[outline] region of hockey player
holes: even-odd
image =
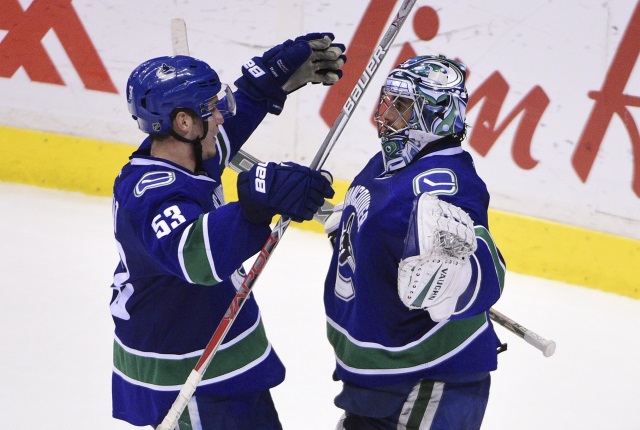
[[[419,56],[402,63],[391,72],[382,88],[375,118],[383,150],[374,156],[351,183],[343,205],[338,205],[325,227],[334,239],[334,251],[326,280],[324,297],[328,326],[328,337],[336,356],[336,378],[344,383],[334,403],[345,412],[337,428],[349,430],[382,429],[421,429],[473,430],[480,427],[489,395],[490,371],[496,369],[498,341],[487,312],[501,295],[504,281],[505,264],[488,230],[487,214],[489,197],[485,184],[476,173],[471,156],[461,146],[465,133],[465,110],[468,98],[465,86],[465,66],[442,56]]]
[[[277,213],[299,222],[309,219],[333,192],[330,182],[319,172],[293,163],[262,163],[239,175],[237,185],[239,201],[226,204],[221,185],[221,172],[268,113],[280,114],[288,94],[310,82],[330,85],[341,79],[344,45],[334,44],[332,33],[312,33],[285,42],[244,64],[235,93],[219,81],[218,75],[206,62],[187,56],[154,58],[139,65],[129,77],[126,92],[129,111],[147,137],[115,180],[113,204],[116,244],[121,258],[114,275],[111,310],[115,324],[114,365],[112,380],[113,416],[137,426],[159,426],[243,281],[242,263],[260,250],[270,234],[270,222]],[[286,370],[268,340],[255,299],[249,296],[180,420],[179,429],[271,430],[282,429],[269,390],[283,381]]]

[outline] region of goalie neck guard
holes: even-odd
[[[465,115],[468,96],[465,86],[466,67],[462,64],[440,55],[438,56],[421,56],[415,57],[397,66],[388,76],[385,84],[381,90],[378,108],[374,116],[378,129],[378,135],[381,139],[383,161],[387,173],[397,170],[409,164],[421,150],[429,144],[446,136],[453,135],[463,137],[465,129]]]

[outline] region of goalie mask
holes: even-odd
[[[441,56],[421,56],[415,57],[397,66],[388,76],[385,84],[381,90],[378,108],[374,116],[383,150],[382,154],[386,172],[397,170],[409,164],[419,152],[431,142],[450,135],[462,135],[465,130],[465,114],[468,97],[465,85],[466,70],[465,65]]]
[[[167,134],[172,132],[172,114],[179,109],[189,110],[204,120],[211,116],[214,97],[218,97],[218,101],[215,105],[225,118],[235,115],[235,100],[232,92],[226,84],[221,84],[217,74],[208,64],[200,60],[188,56],[157,57],[144,62],[133,71],[127,82],[127,100],[129,111],[137,122],[139,127],[143,132],[151,134]]]

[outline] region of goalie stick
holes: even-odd
[[[255,282],[278,244],[291,221],[285,217],[281,217],[261,250],[226,312],[180,392],[161,424],[156,429],[161,430],[173,430],[179,418],[193,395],[205,372],[247,298]],[[390,25],[380,43],[376,48],[362,76],[358,81],[309,167],[315,170],[319,170],[328,156],[375,73],[417,0],[404,0],[395,18]],[[171,26],[172,32],[172,40],[182,37],[185,42],[173,43],[175,54],[175,46],[187,47],[188,56],[188,46],[186,42],[186,27],[184,20],[174,19]],[[183,35],[179,34],[183,28],[185,30]]]

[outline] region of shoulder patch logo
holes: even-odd
[[[171,184],[175,181],[175,172],[165,171],[163,172],[150,172],[145,174],[136,185],[134,189],[134,195],[137,197],[141,197],[147,190],[164,186]]]
[[[416,196],[426,192],[433,195],[453,195],[457,193],[458,189],[457,177],[452,170],[439,168],[437,169],[432,169],[422,173],[413,179],[413,189]]]

